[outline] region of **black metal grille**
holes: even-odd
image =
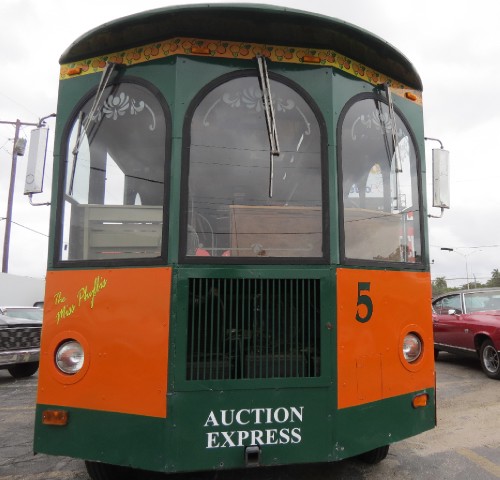
[[[193,278],[189,284],[188,342],[187,349],[187,380],[263,379],[272,378],[315,377],[320,376],[320,311],[319,279],[233,279]]]
[[[9,327],[0,329],[0,351],[5,351],[16,350],[26,348],[40,348],[40,339],[41,327]]]

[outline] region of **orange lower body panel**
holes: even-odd
[[[338,379],[338,408],[346,408],[434,387],[435,383],[434,368],[432,319],[431,310],[431,287],[430,274],[426,272],[413,272],[347,269],[338,269],[337,274],[338,308],[337,315]],[[421,357],[413,363],[407,363],[402,354],[404,336],[412,332],[417,334],[422,340],[423,350]]]
[[[39,378],[38,403],[158,417],[166,417],[167,380],[171,279],[172,273],[170,268],[129,268],[125,269],[113,269],[48,272],[47,276]],[[54,360],[55,351],[59,345],[67,339],[78,340],[84,346],[85,356],[83,368],[76,375],[65,375],[56,368]]]

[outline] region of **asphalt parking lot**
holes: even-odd
[[[359,479],[382,480],[390,479],[405,480],[421,479],[458,480],[491,480],[500,478],[500,381],[488,379],[482,372],[477,360],[461,360],[443,353],[436,364],[438,405],[438,428],[392,446],[387,459],[375,466],[368,466],[354,459],[326,465],[307,465],[254,469],[235,472],[214,472],[165,476],[161,475],[151,475],[150,479],[191,480],[297,480],[301,479],[330,480],[354,480]],[[15,380],[5,371],[0,371],[0,480],[89,480],[82,461],[59,457],[32,454],[33,427],[37,380],[37,376],[22,380]]]

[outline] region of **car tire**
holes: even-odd
[[[136,480],[140,477],[137,476],[137,471],[131,468],[98,462],[89,461],[85,461],[86,470],[92,480]]]
[[[31,376],[36,373],[39,367],[39,362],[28,362],[30,363],[25,363],[14,365],[8,368],[8,370],[11,376],[17,379],[26,378]]]
[[[389,445],[386,445],[364,453],[358,456],[359,459],[365,463],[372,465],[377,464],[386,458],[388,454],[389,449]]]
[[[484,373],[490,378],[496,379],[500,379],[500,356],[492,341],[488,339],[484,341],[481,345],[480,352],[480,362]]]
[[[440,357],[439,356],[440,351],[436,349],[434,349],[434,360],[436,360]]]

